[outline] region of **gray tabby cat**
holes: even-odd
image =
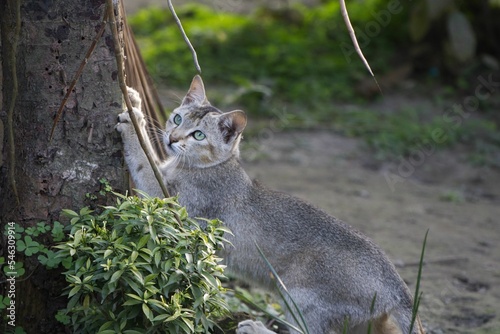
[[[180,107],[174,110],[167,121],[163,137],[166,150],[170,158],[166,161],[156,160],[169,190],[179,197],[179,202],[186,207],[191,217],[220,218],[235,235],[228,238],[234,246],[226,249],[222,255],[230,271],[244,279],[270,289],[274,287],[268,269],[254,244],[258,244],[279,275],[303,314],[311,334],[342,333],[344,325],[348,323],[348,333],[366,333],[367,324],[372,321],[372,333],[409,333],[412,316],[412,298],[408,288],[382,250],[369,239],[348,225],[303,201],[283,193],[270,190],[251,180],[239,162],[239,145],[247,120],[245,113],[239,110],[223,113],[208,102],[202,80],[196,75]],[[138,141],[127,112],[119,114],[119,122],[116,127],[122,137],[126,162],[137,188],[153,196],[162,196],[161,190]],[[259,322],[245,321],[239,324],[238,334],[262,333],[272,333]],[[148,138],[137,92],[130,89],[129,94],[144,137]],[[424,333],[419,320],[411,334]],[[369,310],[376,294],[374,308]],[[293,318],[287,314],[287,320],[293,323]]]

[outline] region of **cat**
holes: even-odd
[[[413,301],[408,288],[384,252],[368,238],[350,226],[307,203],[289,195],[268,189],[249,177],[240,163],[239,144],[248,119],[242,110],[222,112],[208,102],[201,76],[195,76],[180,106],[172,112],[166,124],[162,139],[169,158],[165,162],[154,157],[168,189],[175,195],[191,216],[222,220],[233,233],[228,238],[234,247],[226,247],[222,254],[229,271],[245,280],[271,290],[275,287],[268,268],[257,248],[257,244],[278,274],[303,315],[310,334],[342,333],[347,323],[348,333],[366,333],[367,324],[372,322],[372,333],[410,333]],[[152,196],[163,196],[160,188],[138,140],[128,114],[123,112],[116,127],[122,138],[126,163],[136,187]],[[143,135],[148,140],[145,118],[140,109],[140,98],[137,92],[129,88],[129,95]],[[239,324],[238,334],[257,334],[272,333],[259,322],[245,321]],[[411,334],[424,333],[418,318]],[[295,323],[291,314],[286,314],[287,321]]]

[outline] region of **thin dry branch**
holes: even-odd
[[[107,14],[111,29],[114,45],[118,74],[119,83],[127,108],[130,117],[141,146],[150,164],[156,178],[165,197],[170,197],[169,193],[162,179],[161,175],[148,147],[145,143],[145,140],[140,129],[140,127],[133,111],[131,102],[128,96],[124,67],[124,59],[119,37],[117,23],[114,11],[113,0],[107,0]],[[179,217],[175,217],[179,220]]]
[[[201,68],[198,61],[197,54],[188,37],[184,30],[181,22],[177,15],[174,7],[171,0],[168,0],[168,6],[180,31],[182,35],[184,40],[188,46],[191,51],[195,67],[199,74],[201,74]]]
[[[166,156],[165,150],[162,144],[162,139],[157,128],[164,122],[166,115],[154,83],[147,70],[146,65],[141,55],[132,30],[127,22],[127,18],[122,0],[120,1],[120,8],[123,24],[124,49],[125,55],[125,73],[128,86],[132,87],[138,91],[142,98],[142,110],[146,117],[150,125],[147,129],[152,144],[160,160],[165,160]]]
[[[348,13],[345,2],[345,0],[339,0],[341,13],[347,28],[352,41],[356,51],[366,67],[373,78],[380,92],[382,93],[382,91],[374,75],[368,62],[364,56],[364,55],[358,43],[356,35],[353,27],[350,21]]]
[[[56,114],[50,134],[49,141],[51,141],[53,137],[54,132],[58,122],[62,114],[64,108],[68,100],[70,95],[72,92],[84,69],[98,42],[102,36],[105,30],[106,24],[107,11],[105,8],[103,19],[99,30],[92,43],[86,53],[84,58],[81,63],[74,77],[69,86]]]

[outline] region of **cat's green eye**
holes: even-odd
[[[182,117],[178,114],[177,113],[174,117],[173,121],[175,125],[180,125],[182,121]]]
[[[192,133],[193,137],[197,140],[200,141],[206,138],[206,135],[202,132],[198,130]]]

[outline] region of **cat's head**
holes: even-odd
[[[239,144],[242,132],[246,125],[247,121],[245,113],[239,110],[224,113],[210,105],[206,97],[204,86],[201,77],[197,75],[193,79],[190,88],[181,105],[172,112],[165,126],[164,140],[167,154],[178,158],[180,167],[192,167],[203,168],[213,166],[223,162],[234,156],[239,156]]]

